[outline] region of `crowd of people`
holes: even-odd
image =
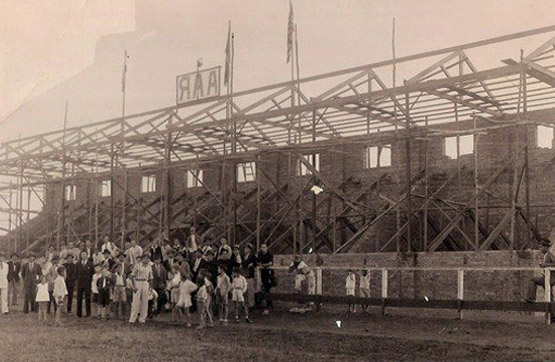
[[[184,240],[176,239],[172,242],[161,236],[151,241],[143,248],[134,240],[128,240],[120,248],[106,236],[97,247],[89,240],[78,243],[69,242],[57,250],[50,246],[45,254],[38,256],[31,252],[22,258],[14,252],[7,261],[6,253],[0,252],[0,312],[9,313],[9,305],[16,305],[23,299],[23,313],[38,312],[38,320],[45,320],[53,310],[57,324],[62,324],[63,315],[73,313],[80,318],[93,316],[102,319],[115,318],[142,323],[166,312],[171,313],[172,323],[183,322],[188,326],[192,325],[191,313],[198,313],[199,328],[212,327],[216,317],[221,325],[228,324],[228,318],[233,317],[236,322],[244,321],[250,324],[249,310],[262,307],[267,314],[272,307],[271,289],[276,283],[273,269],[273,256],[263,244],[257,252],[250,243],[241,248],[231,247],[224,236],[218,242],[204,241],[192,227]],[[260,283],[256,282],[256,268],[260,269]]]

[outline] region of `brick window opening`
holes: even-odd
[[[156,190],[156,176],[154,175],[151,175],[147,176],[142,176],[141,181],[141,192],[144,193],[148,193],[155,192]]]
[[[249,161],[251,162],[246,162],[237,164],[237,182],[242,183],[255,181],[256,177],[256,163],[253,161]]]
[[[553,149],[554,130],[553,127],[549,127],[541,125],[536,126],[536,143],[537,147],[542,148]]]
[[[463,155],[474,154],[474,135],[464,135],[462,136],[445,137],[444,142],[444,154],[448,157],[452,159],[456,159]],[[457,147],[457,141],[458,139],[459,147]]]
[[[77,199],[76,198],[76,185],[66,185],[64,189],[64,192],[65,200],[69,201]]]
[[[304,154],[303,159],[310,163],[314,168],[317,172],[320,172],[320,154],[318,153],[314,153],[316,154],[305,155]],[[298,160],[298,166],[297,171],[299,176],[311,175],[312,173],[310,169],[300,160]]]
[[[99,186],[100,196],[103,197],[107,197],[111,196],[111,180],[102,180]]]
[[[203,170],[199,169],[194,169],[196,170],[187,170],[186,173],[186,188],[193,188],[200,187],[204,181],[203,176]]]
[[[388,167],[392,165],[392,159],[391,144],[376,146],[369,146],[366,148],[365,159],[365,169],[373,168]]]

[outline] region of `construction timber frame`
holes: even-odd
[[[555,111],[549,111],[555,102],[555,26],[542,28],[309,77],[221,96],[191,101],[172,106],[2,143],[0,150],[0,173],[13,181],[0,186],[1,212],[9,214],[9,232],[0,246],[19,251],[88,238],[97,243],[105,234],[118,241],[136,237],[141,243],[160,234],[173,238],[185,238],[191,225],[213,240],[225,235],[236,245],[267,243],[275,253],[379,251],[413,252],[418,251],[499,249],[516,250],[532,247],[540,236],[538,210],[551,206],[531,203],[531,199],[542,200],[542,188],[537,185],[555,159],[555,153],[531,166],[531,130],[540,125],[551,127],[555,122]],[[502,59],[498,67],[478,71],[468,52],[526,37],[548,37],[536,50],[513,59]],[[459,136],[473,135],[474,156],[458,157],[446,166],[440,162],[441,140],[455,136],[459,156]],[[395,151],[393,166],[363,169],[366,147],[390,145]],[[482,164],[482,160],[494,156],[480,154],[480,139],[496,132],[511,138],[490,163]],[[251,182],[238,182],[238,165],[250,163]],[[140,176],[151,175],[156,186],[149,194],[142,193]],[[396,71],[404,66],[411,75],[400,85],[395,85]],[[33,213],[28,205],[32,194],[44,203],[41,211]],[[190,170],[194,185],[175,186],[186,179],[185,171]],[[77,200],[67,200],[68,186],[76,186]],[[108,197],[101,197],[101,182],[110,190]],[[318,196],[310,190],[316,184],[325,190]],[[360,171],[349,172],[349,164],[356,164]],[[352,150],[360,150],[360,156],[351,156]],[[297,175],[302,167],[308,176]]]

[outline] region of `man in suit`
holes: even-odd
[[[77,277],[77,266],[74,261],[74,256],[72,253],[68,253],[64,265],[66,272],[66,277],[65,281],[68,294],[67,297],[67,313],[71,313],[72,308],[73,296],[75,288]]]
[[[8,276],[9,289],[8,293],[11,297],[12,301],[12,305],[17,305],[18,293],[19,285],[20,281],[21,263],[20,263],[18,254],[14,253],[11,255],[11,259],[8,263],[8,269],[9,267]]]
[[[152,288],[158,293],[158,306],[157,313],[159,314],[163,312],[167,302],[166,291],[166,286],[167,272],[164,266],[161,261],[161,255],[154,255],[154,265],[152,266],[153,274]]]
[[[36,311],[36,305],[35,301],[36,289],[38,282],[39,284],[41,273],[41,268],[35,260],[35,255],[31,252],[28,257],[29,262],[22,267],[22,275],[24,291],[24,305],[23,309],[24,313],[28,313],[30,308],[31,311]]]
[[[89,258],[88,252],[85,250],[83,250],[80,255],[80,260],[76,266],[76,276],[77,298],[77,316],[80,317],[82,316],[82,310],[83,298],[85,298],[86,316],[89,317],[91,313],[91,288],[93,269],[92,261]]]

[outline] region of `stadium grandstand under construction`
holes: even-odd
[[[486,250],[520,250],[534,247],[542,236],[548,236],[555,221],[551,213],[555,203],[553,132],[555,125],[555,26],[543,28],[303,78],[249,90],[210,93],[210,89],[177,100],[176,105],[2,143],[0,150],[0,172],[8,182],[0,186],[1,211],[10,224],[0,246],[5,250],[23,252],[87,238],[95,242],[107,235],[118,244],[131,237],[144,244],[149,238],[163,237],[184,239],[192,225],[206,238],[228,237],[232,245],[267,244],[274,254],[309,253],[457,251]],[[496,59],[498,66],[477,70],[471,54],[527,37],[544,38],[542,46],[528,53],[513,49],[514,58]],[[401,68],[415,70],[401,82],[395,77]],[[29,205],[31,197],[40,198],[41,208],[34,212]],[[219,90],[220,68],[215,68],[215,77],[213,86]],[[200,69],[191,75],[194,82],[203,80]],[[188,83],[177,90],[189,92]]]

